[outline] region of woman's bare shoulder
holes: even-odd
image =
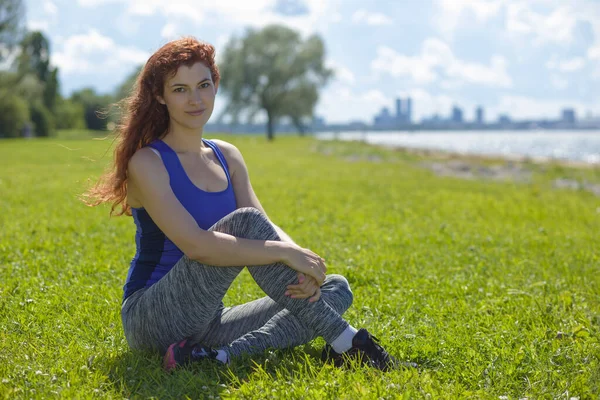
[[[162,162],[159,155],[154,152],[152,148],[148,147],[143,147],[135,152],[131,158],[128,165],[128,169],[142,170],[148,167],[160,166]]]
[[[234,145],[228,142],[218,139],[211,139],[212,142],[214,142],[225,156],[229,164],[233,163],[235,167],[235,165],[240,163],[242,164],[244,163],[243,158],[239,149]]]
[[[137,181],[150,179],[160,181],[162,177],[166,177],[167,175],[166,170],[159,155],[154,152],[152,148],[148,147],[143,147],[135,152],[128,164],[128,177],[130,180]]]

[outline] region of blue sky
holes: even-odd
[[[63,95],[83,87],[93,87],[101,92],[111,92],[154,51],[169,40],[184,35],[192,35],[215,45],[218,52],[232,35],[242,35],[246,27],[260,27],[272,23],[281,23],[301,31],[303,35],[319,33],[326,43],[328,65],[336,70],[336,78],[323,90],[316,112],[330,122],[361,121],[370,122],[384,105],[393,110],[395,97],[412,96],[414,116],[417,120],[435,113],[447,116],[454,104],[464,107],[466,119],[473,119],[476,105],[484,106],[486,121],[495,120],[499,114],[507,113],[516,118],[557,117],[563,107],[574,107],[580,119],[590,114],[600,117],[600,0],[251,0],[26,0],[27,26],[44,32],[51,40],[53,64],[59,67]],[[221,110],[226,99],[219,98],[215,112]]]

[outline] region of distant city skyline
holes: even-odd
[[[512,118],[509,114],[500,114],[495,120],[485,119],[485,107],[480,105],[475,107],[472,120],[465,118],[464,110],[459,104],[454,104],[448,112],[449,114],[437,113],[427,117],[423,117],[420,121],[413,121],[411,112],[412,108],[412,99],[408,97],[404,99],[400,98],[396,98],[396,113],[392,114],[388,107],[383,107],[380,112],[373,117],[372,125],[377,128],[384,128],[415,125],[458,124],[491,125],[495,124],[506,125],[517,121]],[[589,114],[582,118],[578,118],[577,113],[573,108],[565,107],[553,118],[535,118],[529,119],[529,122],[542,121],[546,123],[550,122],[566,124],[571,126],[576,127],[577,122],[584,121],[593,122],[595,126],[600,126],[600,115],[595,118],[593,114]],[[401,104],[405,104],[404,108]]]
[[[280,23],[298,30],[304,35],[316,33],[322,36],[326,45],[326,64],[336,71],[336,76],[322,91],[315,113],[331,123],[368,122],[385,106],[394,114],[396,98],[412,98],[411,119],[416,122],[434,115],[448,115],[455,104],[462,108],[464,120],[476,119],[478,105],[485,109],[485,121],[494,121],[507,114],[516,120],[557,118],[564,108],[572,108],[581,119],[590,112],[600,116],[600,1],[595,0],[472,0],[374,1],[362,3],[339,0],[224,0],[199,3],[195,0],[164,2],[141,0],[26,0],[28,29],[43,31],[51,41],[51,63],[59,67],[62,94],[66,95],[84,87],[92,87],[101,93],[111,92],[155,50],[167,41],[183,35],[194,35],[217,46],[217,58],[231,36],[243,34],[247,27],[260,27],[273,23]],[[215,115],[224,109],[225,97],[217,96]]]

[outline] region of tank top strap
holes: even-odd
[[[229,182],[231,181],[228,164],[225,157],[217,145],[213,142],[207,139],[202,139],[204,143],[210,147],[214,152],[216,156],[222,165],[226,174],[227,178]]]
[[[169,146],[161,140],[159,139],[147,145],[159,151],[161,157],[164,165],[170,178],[172,182],[178,181],[187,176],[175,151]]]

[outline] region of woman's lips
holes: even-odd
[[[194,116],[198,116],[203,114],[205,110],[194,110],[196,111],[191,111],[185,112],[188,114]]]

